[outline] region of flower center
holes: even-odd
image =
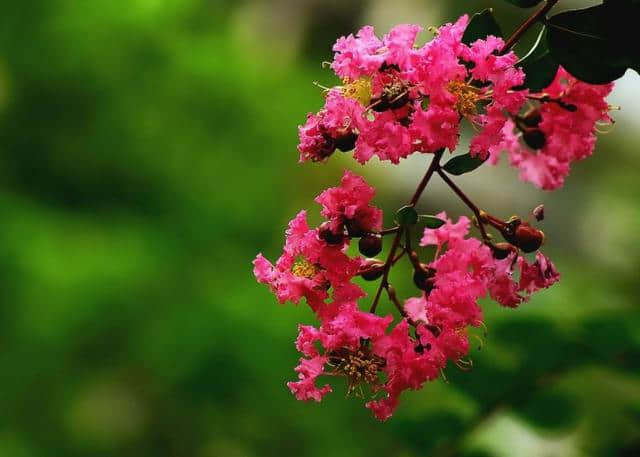
[[[319,272],[319,268],[309,262],[303,258],[298,258],[294,263],[291,269],[292,275],[299,277],[303,277],[311,279]]]
[[[480,98],[479,89],[469,85],[461,81],[450,81],[447,86],[447,90],[456,97],[455,108],[464,117],[472,116],[477,114],[477,103]]]
[[[363,77],[351,82],[346,81],[342,89],[343,94],[345,97],[354,99],[360,102],[364,106],[369,105],[372,95],[372,86],[371,79]]]
[[[334,366],[336,375],[346,376],[348,383],[348,389],[347,394],[351,394],[355,389],[363,384],[369,384],[375,388],[380,382],[378,374],[386,363],[384,359],[372,353],[368,348],[363,346],[359,350],[354,351],[344,348],[332,352],[330,356],[330,364]]]

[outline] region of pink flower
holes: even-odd
[[[325,350],[333,350],[346,347],[355,351],[360,345],[361,339],[374,339],[379,337],[384,334],[385,330],[394,318],[390,315],[383,317],[371,313],[360,311],[354,301],[339,305],[339,312],[330,318],[324,320],[321,329],[320,339]]]
[[[309,160],[316,162],[324,161],[333,154],[336,148],[342,151],[347,151],[353,149],[357,137],[356,128],[358,121],[363,116],[364,108],[356,99],[345,97],[337,88],[328,92],[324,108],[317,114],[308,114],[307,121],[304,125],[299,126],[299,142],[298,149],[300,153],[300,163]]]
[[[293,394],[300,400],[314,399],[319,402],[323,395],[331,391],[330,387],[326,385],[319,390],[314,383],[318,377],[325,373],[325,367],[328,363],[332,368],[331,375],[347,377],[350,391],[362,382],[372,383],[372,388],[377,388],[378,372],[385,363],[383,359],[371,352],[365,341],[374,341],[382,337],[393,318],[392,316],[382,317],[358,310],[356,302],[333,302],[326,307],[323,323],[319,329],[308,326],[300,326],[296,347],[308,358],[301,358],[300,363],[296,370],[299,374],[300,381],[287,383]],[[318,350],[319,346],[322,350],[322,355]]]
[[[520,268],[520,276],[519,289],[529,293],[533,293],[541,289],[548,288],[560,279],[560,275],[555,266],[550,260],[541,253],[537,251],[536,256],[536,261],[532,264],[528,264],[524,258],[521,257],[517,260]]]
[[[378,52],[382,47],[382,41],[376,37],[372,26],[365,26],[355,36],[351,35],[339,38],[333,47],[333,50],[336,54],[332,64],[332,68],[339,77],[350,80],[355,80],[364,75],[369,75],[378,70],[384,61],[384,56]]]
[[[431,351],[416,350],[417,343],[409,334],[409,327],[406,320],[402,320],[390,333],[373,341],[373,352],[385,360],[385,364],[383,368],[387,378],[386,382],[382,387],[388,395],[381,399],[368,402],[365,407],[370,408],[378,420],[387,420],[392,414],[397,405],[400,394],[407,389],[419,390],[424,383],[438,377],[441,366],[438,362],[438,358],[434,358]]]
[[[325,372],[323,368],[329,358],[325,356],[316,356],[310,359],[300,358],[300,364],[294,369],[298,374],[300,380],[295,382],[288,382],[287,385],[296,398],[303,401],[314,400],[319,403],[323,396],[333,391],[327,383],[321,389],[316,386],[316,379]]]
[[[495,266],[494,275],[493,279],[489,285],[490,295],[492,298],[503,306],[515,308],[524,301],[528,301],[528,297],[522,296],[519,292],[522,290],[518,286],[513,277],[512,264],[513,266],[513,255],[511,255],[502,260],[496,260],[494,264]]]
[[[354,158],[363,165],[375,155],[381,160],[388,160],[395,164],[399,163],[400,159],[409,156],[413,151],[413,141],[408,128],[400,123],[395,114],[392,110],[388,110],[381,113],[376,113],[373,120],[361,119],[358,125],[359,134],[354,153]]]
[[[538,109],[532,111],[523,117],[516,117],[515,121],[507,121],[502,131],[503,141],[491,151],[493,163],[497,162],[497,155],[500,150],[506,150],[511,165],[518,168],[522,180],[531,182],[538,187],[545,190],[552,190],[562,186],[573,162],[584,159],[592,154],[596,142],[595,129],[597,121],[610,121],[608,114],[609,108],[605,98],[613,88],[613,83],[602,85],[594,85],[582,82],[574,78],[560,66],[554,81],[539,96],[544,98]],[[549,97],[552,101],[545,101],[544,97]]]
[[[322,206],[321,215],[329,220],[333,233],[341,233],[345,224],[353,230],[360,232],[367,232],[380,231],[382,227],[382,211],[370,204],[375,194],[375,189],[367,184],[363,178],[354,174],[346,169],[341,180],[340,186],[328,189],[323,192],[314,200]]]
[[[347,282],[358,273],[360,266],[360,259],[350,259],[344,252],[345,246],[331,246],[320,240],[316,230],[309,230],[306,219],[306,211],[301,211],[290,223],[286,233],[286,241],[283,253],[274,266],[259,253],[254,262],[254,274],[259,282],[269,285],[281,303],[288,301],[298,303],[300,299],[304,297],[312,308],[318,308],[328,296],[327,290],[330,286],[338,287]]]
[[[436,245],[434,246],[442,247],[447,241],[463,240],[468,233],[470,225],[470,221],[467,217],[463,216],[459,218],[458,222],[454,224],[447,216],[444,211],[437,214],[436,217],[445,221],[445,224],[436,229],[432,229],[426,228],[423,236],[420,242],[420,246]]]
[[[454,151],[459,139],[459,114],[452,106],[442,105],[431,105],[429,109],[425,110],[418,106],[413,115],[411,124],[409,128],[413,143],[416,144],[415,149],[424,152],[434,152],[443,148],[447,148]]]
[[[375,35],[373,27],[365,26],[355,36],[351,35],[339,38],[333,48],[335,55],[332,68],[339,77],[352,81],[364,76],[372,76],[383,64],[396,65],[404,69],[413,54],[413,47],[417,34],[423,29],[417,25],[404,24],[395,26],[381,41]]]
[[[322,129],[320,123],[321,116],[310,113],[307,116],[307,123],[298,127],[299,137],[298,151],[300,152],[300,162],[311,160],[315,162],[324,161],[335,151],[335,141],[325,134]]]

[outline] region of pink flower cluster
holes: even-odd
[[[310,228],[304,209],[289,223],[283,252],[274,264],[259,253],[253,262],[255,278],[270,288],[280,303],[306,301],[316,316],[318,325],[300,325],[295,347],[302,355],[295,370],[299,378],[286,384],[297,399],[319,401],[333,390],[327,379],[338,377],[346,379],[347,393],[362,397],[376,418],[386,421],[393,413],[403,392],[422,388],[426,382],[437,379],[449,365],[469,369],[470,338],[477,336],[472,329],[485,326],[480,300],[488,297],[505,307],[514,308],[529,300],[531,295],[556,283],[560,276],[554,264],[539,251],[545,234],[531,223],[515,215],[505,221],[482,210],[448,176],[460,170],[439,164],[445,149],[456,150],[464,118],[476,131],[469,144],[470,155],[461,158],[471,169],[484,160],[494,165],[505,150],[511,165],[519,169],[521,178],[547,190],[561,187],[573,161],[582,160],[593,152],[597,123],[610,121],[605,96],[612,90],[612,84],[597,86],[578,81],[560,67],[553,82],[538,94],[525,89],[525,75],[514,52],[505,52],[503,39],[491,35],[467,45],[462,40],[469,21],[465,15],[455,23],[442,26],[430,42],[416,47],[419,25],[398,25],[380,39],[369,26],[336,42],[332,68],[343,84],[326,90],[324,107],[299,128],[300,161],[325,161],[337,150],[352,151],[356,160],[363,164],[374,157],[395,163],[415,152],[432,153],[432,162],[408,204],[396,212],[396,227],[383,229],[383,212],[372,204],[376,191],[360,177],[346,170],[339,185],[316,196],[323,222]],[[419,215],[415,207],[432,176],[439,176],[473,213],[474,219],[462,216],[454,223],[444,211],[436,215]],[[401,301],[390,281],[389,271],[403,256],[410,261],[419,295]],[[422,220],[426,226],[418,243],[433,255],[425,261],[412,247],[412,237]],[[366,312],[362,281],[381,281]],[[384,291],[399,314],[375,314]],[[394,237],[385,260],[377,259],[387,235]],[[536,222],[545,219],[542,204],[531,213]],[[496,242],[489,230],[496,230],[505,241]],[[470,237],[471,226],[479,228],[480,238]],[[358,255],[351,242],[358,239]]]
[[[315,199],[322,207],[321,213],[328,221],[317,229],[310,229],[307,222],[306,211],[302,211],[289,223],[283,253],[274,265],[259,253],[254,262],[254,273],[258,281],[269,285],[281,303],[288,301],[296,303],[303,297],[314,310],[322,311],[322,306],[328,297],[328,289],[341,292],[343,296],[359,296],[363,295],[359,287],[349,281],[359,273],[364,261],[361,257],[351,258],[346,254],[351,239],[345,233],[347,229],[355,227],[362,233],[380,230],[382,222],[382,211],[370,204],[376,192],[362,178],[346,170],[339,186],[325,191]]]
[[[603,98],[610,92],[612,84],[597,86],[577,81],[561,68],[552,84],[537,95],[522,88],[526,75],[516,64],[519,58],[512,52],[501,53],[504,41],[492,35],[468,45],[461,41],[469,20],[465,14],[456,23],[440,26],[434,39],[419,48],[415,46],[416,37],[422,30],[418,25],[398,25],[379,40],[371,26],[364,27],[355,35],[339,38],[333,48],[335,56],[331,67],[344,84],[327,90],[324,107],[316,114],[309,114],[306,123],[299,127],[299,143],[300,161],[325,161],[336,149],[353,152],[354,158],[362,164],[374,157],[395,163],[415,152],[430,153],[446,148],[453,152],[458,145],[462,119],[468,119],[476,132],[470,141],[470,152],[495,164],[501,151],[507,151],[510,163],[519,169],[521,178],[543,189],[553,189],[561,186],[572,162],[590,155],[594,147],[596,122],[608,120],[608,106]]]
[[[545,190],[552,190],[563,186],[565,178],[569,173],[571,163],[589,157],[592,153],[596,142],[595,127],[598,122],[611,122],[608,112],[609,106],[604,99],[612,91],[613,83],[602,85],[593,85],[579,81],[560,67],[554,81],[544,91],[543,100],[551,100],[534,107],[522,116],[518,116],[507,122],[503,129],[504,141],[490,149],[491,156],[490,163],[497,163],[501,150],[506,150],[511,165],[519,169],[521,179],[531,182],[538,187]]]
[[[259,282],[269,285],[279,301],[298,303],[303,296],[320,321],[319,327],[300,325],[296,346],[303,356],[295,370],[300,378],[287,384],[298,400],[319,400],[332,390],[329,384],[320,384],[318,378],[325,376],[340,376],[347,379],[348,392],[370,397],[366,404],[378,419],[385,420],[391,416],[403,391],[420,389],[424,383],[437,378],[449,361],[460,364],[469,350],[468,326],[482,325],[482,313],[477,300],[488,294],[503,305],[514,307],[526,300],[531,293],[549,286],[558,280],[558,274],[551,262],[538,251],[534,264],[515,252],[499,261],[490,248],[475,238],[468,238],[470,220],[463,216],[454,225],[443,212],[437,216],[446,222],[439,229],[425,229],[421,244],[437,246],[436,259],[423,267],[430,285],[421,296],[406,301],[402,319],[394,324],[393,315],[382,316],[360,310],[357,302],[366,294],[353,280],[369,268],[370,262],[360,256],[350,257],[347,253],[351,238],[381,231],[382,212],[370,204],[375,192],[362,178],[346,171],[339,186],[325,191],[315,200],[322,206],[321,214],[328,220],[315,230],[308,227],[305,211],[300,212],[289,224],[283,253],[274,266],[260,254],[254,259],[254,273]],[[519,280],[514,279],[516,264],[519,268]],[[324,230],[331,230],[332,236],[323,235]],[[348,234],[357,227],[357,235]]]

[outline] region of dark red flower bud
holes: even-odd
[[[521,119],[522,123],[527,127],[537,127],[542,120],[540,111],[537,109],[533,109],[525,114]]]
[[[355,146],[358,136],[353,132],[348,132],[340,136],[335,139],[335,144],[336,148],[343,152],[347,152],[353,150]]]
[[[491,244],[489,246],[492,252],[494,258],[501,260],[506,258],[512,253],[516,253],[517,249],[514,245],[504,242],[499,243]]]
[[[546,135],[539,129],[531,129],[523,132],[523,139],[527,145],[531,148],[536,150],[540,149],[544,147],[546,143]]]
[[[365,280],[369,281],[373,281],[379,278],[383,275],[384,271],[384,262],[377,259],[368,259],[365,263],[361,268],[359,275]]]
[[[435,270],[429,267],[425,264],[420,264],[420,268],[416,268],[414,271],[413,278],[414,284],[420,289],[428,293],[432,291],[435,285],[434,278],[435,274]]]
[[[318,237],[322,240],[331,245],[343,244],[345,237],[344,233],[335,233],[330,227],[330,222],[323,222],[318,228]]]
[[[318,162],[319,161],[323,161],[334,153],[336,148],[335,140],[331,136],[326,133],[322,134],[324,142],[316,144],[316,150],[314,151],[312,161]]]
[[[359,242],[359,252],[368,257],[373,257],[381,252],[382,248],[382,238],[380,234],[371,233],[362,237]]]
[[[532,212],[533,215],[537,221],[542,221],[544,218],[544,205],[542,204],[540,205],[538,205]]]
[[[525,222],[518,225],[513,236],[513,243],[523,251],[526,253],[537,251],[544,242],[544,233],[540,230],[539,230]]]
[[[358,221],[353,219],[347,219],[344,223],[348,233],[352,237],[360,237],[366,235],[367,231],[363,229]]]

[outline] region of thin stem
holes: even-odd
[[[548,102],[555,103],[571,112],[575,112],[577,109],[576,105],[567,103],[560,99],[551,97],[547,94],[542,95],[528,94],[526,99],[535,100],[544,103]]]
[[[397,232],[393,240],[391,248],[387,259],[384,265],[383,270],[384,268],[382,279],[375,296],[371,307],[369,313],[375,313],[382,291],[388,284],[388,277],[393,261],[396,251],[399,245],[403,230],[401,227]]]
[[[444,152],[444,149],[441,149],[436,152],[434,157],[427,171],[416,189],[416,190],[410,201],[409,205],[414,207],[427,185],[431,177],[436,170],[439,169],[439,162]]]
[[[402,317],[406,317],[406,313],[404,309],[397,296],[395,289],[392,285],[387,283],[386,287],[385,288],[390,299],[398,310]]]
[[[470,199],[442,170],[438,170],[438,173],[445,182],[467,206],[471,209],[475,216],[481,233],[484,240],[487,241],[490,239],[485,229],[483,222],[483,218],[480,210]]]
[[[519,28],[509,37],[500,51],[500,54],[504,54],[509,51],[532,26],[540,20],[557,4],[559,0],[547,0],[544,5],[531,16],[521,24]]]
[[[378,233],[383,236],[390,234],[396,233],[400,228],[401,227],[397,226],[395,227],[383,230],[382,230]]]
[[[392,260],[392,265],[395,265],[404,255],[407,251],[406,252],[406,248],[403,248],[402,252],[398,255]]]
[[[395,233],[389,253],[384,265],[384,270],[381,282],[376,293],[369,312],[375,313],[383,289],[385,289],[388,285],[388,278],[391,267],[393,264],[395,253],[400,243],[404,231],[403,227],[399,227]],[[444,148],[435,153],[430,165],[415,191],[409,203],[410,207],[416,204],[434,173],[439,169],[439,162],[444,152]]]
[[[407,228],[405,235],[406,235],[405,247],[409,255],[409,259],[412,265],[417,272],[421,267],[419,258],[416,252],[412,249],[410,232]]]

